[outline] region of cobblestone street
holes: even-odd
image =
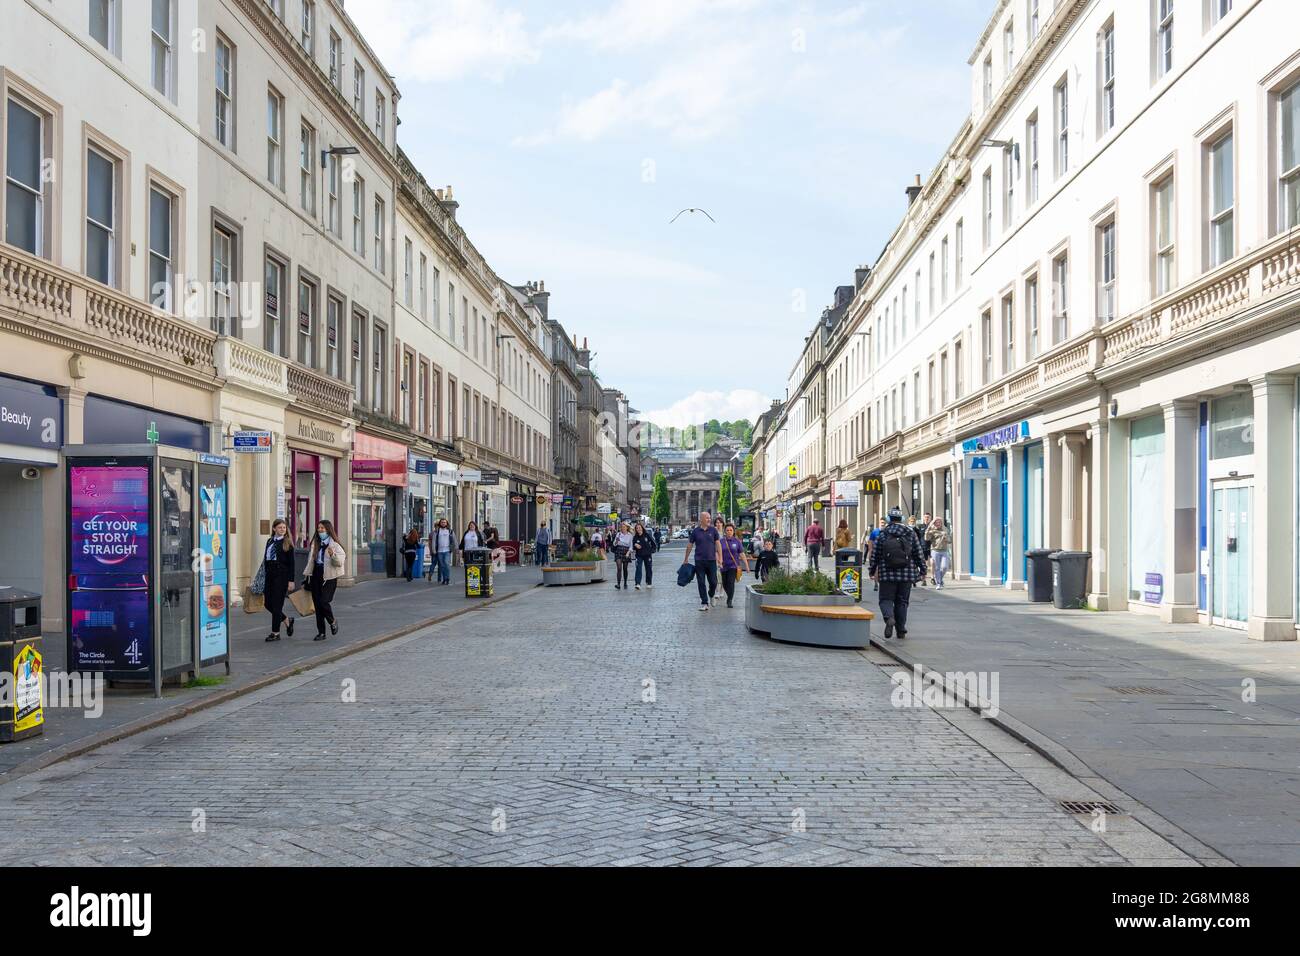
[[[869,653],[782,645],[746,632],[741,609],[698,613],[690,593],[662,583],[652,591],[617,592],[610,585],[537,590],[294,677],[245,697],[0,786],[0,810],[10,823],[0,834],[0,860],[8,864],[735,864],[1111,864],[1189,861],[1160,839],[1117,823],[1102,836],[1055,805],[1054,789],[1070,794],[1071,779],[971,712],[892,706],[890,675],[898,666]],[[660,577],[670,583],[671,560],[664,561]]]

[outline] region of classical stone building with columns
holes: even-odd
[[[1088,551],[1088,603],[1096,608],[1237,628],[1262,641],[1297,637],[1297,376],[1300,361],[1300,10],[1282,0],[1184,5],[1175,33],[1153,5],[1084,0],[1029,5],[1003,0],[971,55],[970,114],[929,176],[907,188],[907,213],[822,349],[824,395],[825,481],[879,477],[883,492],[844,512],[862,531],[889,506],[944,516],[953,527],[957,575],[996,587],[1023,588],[1030,547]]]

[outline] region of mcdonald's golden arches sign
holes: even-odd
[[[883,494],[883,479],[880,474],[866,476],[863,481],[863,495],[879,495]]]

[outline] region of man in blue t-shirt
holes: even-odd
[[[699,524],[691,530],[683,564],[689,564],[691,551],[695,550],[695,576],[701,604],[700,611],[708,611],[717,586],[719,564],[721,560],[720,534],[712,526],[710,512],[701,512],[699,519]]]

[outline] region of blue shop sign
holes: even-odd
[[[981,450],[989,450],[1021,441],[1026,440],[1030,437],[1030,423],[1026,420],[1017,424],[1009,425],[996,429],[982,436],[975,437],[964,441],[961,446],[963,453],[968,454]]]
[[[62,443],[62,412],[61,401],[50,387],[6,377],[0,377],[0,444],[6,444],[57,451]]]

